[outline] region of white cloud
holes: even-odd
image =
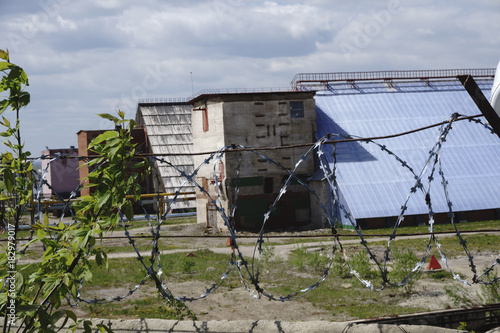
[[[94,114],[113,111],[116,107],[124,107],[132,118],[138,97],[183,97],[191,94],[190,72],[193,73],[194,89],[245,87],[250,88],[287,86],[297,72],[318,72],[438,68],[494,67],[500,58],[500,36],[491,32],[500,31],[499,0],[482,0],[476,2],[436,0],[340,1],[314,0],[263,1],[221,0],[172,1],[146,0],[139,2],[131,0],[53,1],[26,0],[0,3],[0,48],[10,48],[12,60],[25,68],[30,76],[32,102],[26,111],[26,146],[35,153],[46,145],[50,147],[76,145],[76,131],[104,126]],[[52,4],[44,7],[39,3]]]
[[[63,19],[60,15],[57,15],[56,18],[57,22],[59,23],[63,30],[69,30],[73,31],[77,30],[77,25],[72,21]]]
[[[416,32],[418,35],[431,36],[435,35],[436,34],[432,29],[426,28],[417,28]]]

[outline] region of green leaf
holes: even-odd
[[[18,305],[17,304],[16,309],[20,314],[21,312],[24,313],[33,312],[37,310],[39,307],[38,305],[22,304],[23,305]]]
[[[108,202],[111,197],[111,193],[110,192],[106,192],[103,196],[99,198],[97,204],[97,208],[99,209]]]
[[[101,331],[100,332],[106,333],[104,332],[113,333],[113,330],[107,326],[103,324],[97,324],[97,328]]]
[[[0,62],[0,71],[7,69],[9,69],[14,65],[8,62]]]
[[[59,311],[54,312],[51,317],[51,323],[54,324],[59,320],[65,316],[65,312],[61,310],[57,310]]]
[[[134,217],[134,212],[133,207],[130,201],[128,201],[125,205],[125,211],[124,213],[127,218],[129,222],[132,222]]]
[[[64,285],[68,286],[69,287],[71,283],[70,276],[67,274],[66,273],[63,277],[63,281]]]
[[[6,187],[8,192],[12,193],[14,186],[15,182],[15,178],[12,172],[8,169],[4,169],[3,175],[5,184]]]
[[[91,281],[92,279],[93,274],[92,273],[90,270],[86,270],[81,276],[85,281]]]
[[[37,232],[37,237],[40,239],[44,239],[46,237],[47,233],[47,231],[46,233],[43,229],[39,229]]]
[[[98,136],[94,139],[91,142],[88,147],[91,148],[98,144],[111,138],[114,138],[118,136],[118,133],[115,131],[107,131],[102,134]]]
[[[103,259],[100,252],[97,252],[95,256],[95,259],[98,266],[102,266],[103,262]]]
[[[50,322],[50,318],[49,314],[45,311],[46,310],[42,308],[38,311],[40,323],[42,328],[45,329],[46,329]],[[43,329],[42,331],[44,331]]]
[[[2,122],[0,122],[0,124],[6,127],[10,127],[10,121],[6,118],[2,116]],[[4,102],[5,101],[7,101],[5,100],[3,101],[1,101],[0,103]]]
[[[87,333],[92,333],[92,322],[88,320],[86,320],[83,322],[84,328],[84,332]]]
[[[23,107],[29,104],[30,102],[30,94],[27,92],[23,92],[19,94],[18,99],[18,107]]]
[[[15,277],[15,284],[16,290],[20,291],[24,283],[24,279],[23,275],[19,272],[16,272]]]
[[[77,317],[75,313],[69,310],[64,310],[67,317],[68,317],[74,321],[75,322],[77,321]]]
[[[116,117],[110,114],[106,113],[101,113],[103,114],[97,114],[99,117],[110,120],[116,123],[119,122],[120,119],[119,119]]]
[[[6,111],[10,103],[9,104],[9,100],[5,99],[1,101],[0,102],[0,114],[1,114]],[[7,127],[11,126],[10,125],[10,124],[8,125],[4,125]]]
[[[2,59],[8,62],[9,62],[9,54],[8,49],[4,50],[1,50],[0,48],[0,59]]]

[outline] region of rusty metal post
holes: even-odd
[[[460,75],[456,77],[460,80],[460,81],[471,97],[494,131],[500,138],[500,118],[487,99],[471,75]]]
[[[163,197],[164,198],[162,194],[159,199],[159,205],[160,219],[163,215],[164,203]]]

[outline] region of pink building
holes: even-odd
[[[42,188],[43,196],[46,198],[50,198],[56,195],[56,193],[63,198],[68,198],[71,192],[77,189],[80,182],[79,177],[79,162],[77,158],[66,158],[66,156],[78,156],[78,149],[73,146],[69,148],[57,149],[50,149],[42,151],[42,154],[50,157],[42,160],[42,172],[47,171],[45,178],[50,187],[45,183]],[[59,155],[59,159],[52,161],[47,169],[50,160]]]

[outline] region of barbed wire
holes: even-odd
[[[389,139],[416,133],[440,126],[446,124],[447,120],[432,124],[407,131],[381,136],[362,138],[349,137],[343,139],[326,141],[325,144],[333,144],[340,143],[357,142],[369,140],[376,140]],[[316,143],[312,142],[310,143],[305,143],[288,145],[264,147],[244,147],[233,149],[227,152],[254,151],[284,150],[289,149],[309,147],[313,146]],[[175,153],[158,153],[154,154],[150,153],[136,153],[135,156],[140,157],[164,157],[187,156],[199,156],[216,154],[218,151],[191,152]],[[83,155],[59,154],[58,155],[61,159],[76,159],[86,161],[96,158],[100,158],[100,155]],[[484,118],[483,114],[476,114],[478,115],[466,116],[461,115],[453,121],[473,121],[480,124],[482,122],[476,118]],[[28,160],[41,160],[54,158],[56,155],[40,155],[42,156],[28,158]],[[490,129],[494,134],[494,131],[487,125],[483,125]]]
[[[463,116],[454,114],[443,122],[403,133],[380,137],[366,138],[351,136],[344,137],[334,134],[328,134],[313,144],[278,147],[255,148],[238,145],[229,145],[211,153],[201,153],[197,155],[210,155],[191,173],[187,173],[167,160],[161,155],[140,155],[149,158],[154,177],[159,181],[160,175],[159,168],[162,164],[170,167],[184,179],[163,214],[158,210],[154,220],[140,201],[139,204],[144,211],[150,230],[152,243],[150,258],[144,258],[135,243],[135,237],[130,234],[124,217],[120,216],[124,233],[146,273],[141,282],[129,290],[126,295],[99,299],[85,299],[81,294],[82,282],[73,302],[67,301],[72,305],[77,305],[79,301],[91,304],[118,301],[131,296],[149,279],[153,280],[160,295],[170,300],[175,299],[185,302],[204,299],[222,286],[232,272],[236,270],[246,291],[256,298],[265,297],[271,300],[284,302],[301,298],[320,286],[326,279],[332,266],[335,253],[340,251],[352,275],[368,288],[380,291],[388,285],[398,287],[410,283],[421,270],[429,255],[434,244],[446,266],[455,279],[466,285],[496,283],[500,278],[495,278],[490,281],[484,280],[500,262],[498,257],[479,277],[473,257],[455,222],[453,207],[448,191],[448,184],[441,162],[442,147],[455,122],[466,120],[484,127],[492,133],[495,132],[475,116]],[[275,296],[263,287],[261,263],[263,259],[266,226],[292,182],[299,185],[317,200],[332,232],[331,238],[333,242],[328,262],[320,277],[313,283],[287,295]],[[174,295],[168,287],[162,262],[159,240],[162,236],[161,227],[171,212],[183,189],[188,185],[196,187],[200,193],[216,210],[228,231],[232,250],[229,257],[227,269],[222,272],[219,280],[209,286],[197,297]],[[382,151],[390,156],[414,178],[414,184],[410,189],[402,206],[393,229],[389,236],[383,258],[378,259],[350,212],[341,202],[338,195],[337,166],[337,144],[357,141],[375,145]],[[249,152],[265,162],[275,166],[288,175],[277,196],[264,215],[251,258],[245,257],[239,245],[240,236],[236,232],[235,218],[238,207],[242,161],[242,152]],[[388,273],[388,265],[391,245],[396,239],[399,228],[404,219],[410,198],[419,190],[423,195],[429,218],[429,238],[425,247],[424,256],[414,264],[413,270],[400,281],[390,281]],[[355,231],[369,258],[377,267],[382,279],[381,287],[375,287],[374,282],[364,279],[354,268],[335,228],[335,222],[330,215],[327,206],[313,189],[297,175],[297,169],[315,154],[333,200]],[[431,188],[436,179],[440,179],[448,209],[448,214],[455,233],[468,259],[473,275],[471,282],[462,278],[450,268],[449,261],[436,237],[438,233],[434,231],[434,212],[432,207]],[[419,172],[406,161],[376,140],[404,135],[439,126],[439,134],[424,164]],[[230,207],[225,208],[221,191],[222,181],[217,172],[217,167],[227,153],[238,153],[238,161],[235,174],[233,199]],[[299,147],[309,147],[291,170],[266,155],[262,151]],[[212,164],[215,193],[211,193],[196,181],[202,167]],[[37,220],[42,221],[41,206],[41,189],[44,184],[53,190],[45,178],[50,164],[64,156],[60,156],[51,159],[39,178],[36,195],[37,203]],[[76,190],[71,193],[70,199],[65,200],[61,222],[67,210],[73,216],[71,209],[71,200],[82,187],[83,181]],[[334,163],[330,163],[325,147],[331,147],[331,155]],[[159,205],[160,193],[158,188],[157,205]],[[427,175],[427,182],[422,181]],[[40,159],[49,158],[43,155]]]
[[[265,239],[284,239],[282,238],[292,239],[299,238],[297,239],[317,238],[322,240],[325,238],[331,238],[331,234],[295,234],[278,235],[265,233]],[[224,234],[208,234],[204,235],[161,235],[157,238],[179,239],[194,238],[204,239],[217,238],[227,239],[229,237]],[[461,230],[460,233],[465,234],[472,233],[476,234],[491,233],[500,233],[500,229],[471,229],[469,230]],[[377,238],[388,237],[392,234],[376,233],[371,234],[366,232],[362,234],[364,238],[371,238],[369,237]],[[399,233],[399,237],[421,236],[425,236],[429,234],[428,232],[412,232],[408,233]],[[238,239],[251,239],[258,238],[260,235],[249,232],[246,234],[242,234],[238,235]],[[125,236],[103,236],[102,239],[107,240],[128,239],[129,237]],[[434,231],[434,235],[452,235],[456,234],[456,231]],[[154,236],[142,235],[130,235],[130,238],[134,239],[152,239]],[[352,238],[358,236],[348,233],[338,233],[335,235],[341,238]],[[32,236],[27,238],[17,238],[17,241],[27,242],[33,240]],[[7,242],[6,238],[0,238],[0,242]]]

